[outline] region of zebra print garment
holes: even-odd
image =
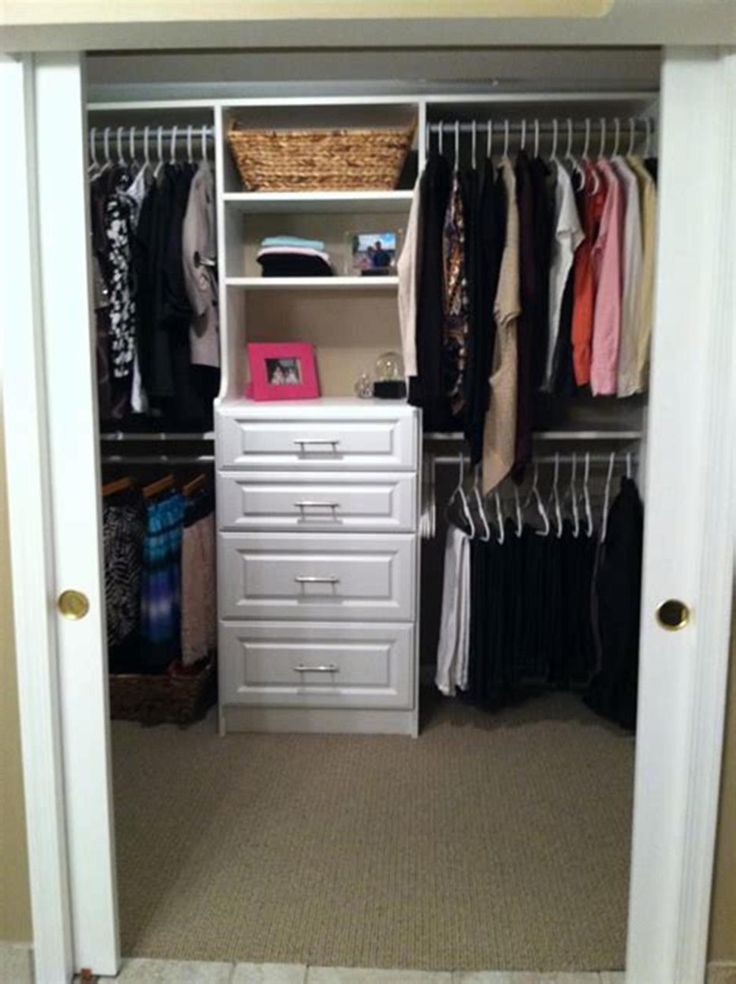
[[[105,567],[105,580],[108,647],[118,646],[140,629],[141,581],[144,543],[146,528],[145,513],[140,496],[125,495],[127,497],[103,503],[103,532]]]

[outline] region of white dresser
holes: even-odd
[[[419,412],[401,402],[324,399],[316,401],[224,404],[216,413],[220,729],[229,730],[312,732],[417,733],[418,717],[418,584],[418,473],[420,449]]]

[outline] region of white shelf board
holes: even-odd
[[[251,214],[266,213],[284,213],[363,212],[367,213],[380,212],[407,212],[410,206],[412,195],[412,190],[372,191],[360,192],[344,191],[322,192],[287,192],[277,193],[255,192],[227,192],[222,195],[226,208]]]
[[[225,282],[228,287],[255,290],[365,290],[370,291],[395,290],[398,286],[398,276],[370,277],[338,276],[327,277],[228,277]]]

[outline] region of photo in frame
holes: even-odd
[[[399,230],[387,230],[375,232],[360,230],[348,234],[348,262],[346,273],[353,276],[390,276],[396,274],[396,263],[401,244],[401,235]]]
[[[320,394],[313,344],[290,342],[286,343],[247,343],[246,347],[250,376],[246,392],[247,398],[259,401],[317,399]]]

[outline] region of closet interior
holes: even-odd
[[[586,86],[585,75],[553,92],[543,78],[520,84],[353,85],[294,90],[189,84],[186,99],[138,84],[136,99],[95,96],[88,105],[91,244],[94,276],[111,707],[122,897],[124,954],[453,969],[613,969],[623,964],[633,766],[648,369],[656,196],[657,84]],[[325,133],[379,133],[381,142],[324,149]],[[318,392],[286,400],[283,391],[305,383],[308,358],[315,358]],[[215,919],[195,912],[202,892],[228,891]],[[231,899],[227,864],[252,887],[252,899]],[[178,825],[171,811],[189,814],[176,835],[187,858],[172,859],[166,841]],[[263,346],[265,398],[257,398],[257,345]],[[171,798],[155,822],[160,780]],[[375,383],[388,384],[393,400],[369,395]],[[459,843],[440,851],[442,825]],[[362,170],[333,157],[356,155]],[[190,877],[189,896],[171,898]],[[193,819],[189,793],[205,813]],[[306,157],[316,173],[300,180]]]

